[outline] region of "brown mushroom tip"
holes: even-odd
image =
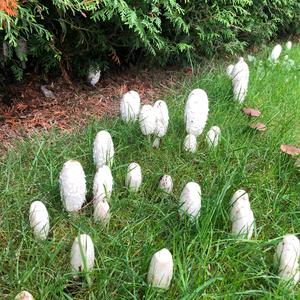
[[[292,145],[283,144],[280,146],[280,150],[284,153],[286,153],[290,155],[299,155],[300,153],[300,148],[298,148]]]
[[[262,114],[261,113],[259,110],[252,108],[243,108],[242,111],[245,115],[247,115],[251,117],[258,117]]]
[[[255,123],[248,125],[253,129],[257,130],[258,131],[266,131],[267,129],[266,125],[263,123]]]

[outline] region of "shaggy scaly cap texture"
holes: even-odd
[[[97,168],[98,168],[104,165],[107,165],[111,167],[113,163],[114,151],[114,147],[113,142],[111,136],[107,131],[103,130],[99,132],[98,132],[94,141],[93,150],[93,156],[94,162]]]
[[[103,200],[109,201],[112,192],[113,186],[113,179],[111,171],[109,167],[105,165],[98,169],[95,175],[93,185],[93,191],[94,201],[98,201]]]
[[[196,137],[192,134],[188,134],[185,138],[183,146],[184,146],[184,150],[192,153],[195,153],[197,149],[197,141]]]
[[[234,66],[234,68],[232,72],[232,83],[233,89],[234,99],[240,103],[242,103],[245,99],[247,92],[248,88],[249,76],[249,69],[247,64],[241,56],[238,63]]]
[[[143,135],[150,135],[154,133],[156,128],[156,112],[154,108],[150,105],[143,105],[139,116],[140,129],[141,129]]]
[[[120,108],[121,118],[126,122],[132,121],[136,121],[138,118],[140,110],[140,98],[139,94],[135,91],[129,91],[122,96],[120,103]]]
[[[184,117],[186,128],[187,134],[192,134],[197,137],[202,133],[206,124],[208,116],[209,109],[208,104],[208,99],[207,95],[205,91],[201,89],[194,89],[189,95],[185,106]]]
[[[75,212],[80,210],[82,206],[85,201],[86,193],[86,183],[84,171],[81,165],[78,161],[72,160],[68,160],[64,165],[59,177],[60,191],[61,199],[63,204],[65,208],[68,212]]]

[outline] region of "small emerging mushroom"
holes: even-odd
[[[30,225],[33,230],[34,236],[39,239],[44,240],[47,238],[49,231],[49,226],[50,228],[49,221],[49,217],[48,212],[44,204],[40,201],[35,201],[31,203],[30,208],[29,217]]]
[[[272,50],[272,51],[269,58],[272,61],[277,61],[280,55],[282,50],[282,46],[279,44],[277,44]]]
[[[217,126],[212,126],[208,132],[207,131],[206,139],[207,143],[209,146],[210,147],[216,147],[218,145],[221,134],[221,129]]]
[[[284,236],[283,240],[278,244],[275,254],[274,259],[276,265],[277,265],[279,273],[278,272],[279,277],[285,280],[293,280],[296,284],[299,280],[300,275],[299,268],[300,244],[299,239],[295,235],[289,234]]]
[[[205,127],[208,118],[209,106],[208,97],[205,91],[201,89],[193,89],[189,95],[185,106],[184,117],[186,128],[186,132],[195,136],[196,137],[200,135],[203,131]]]
[[[80,236],[76,237],[73,243],[71,251],[71,263],[72,271],[79,272],[92,270],[94,265],[94,246],[92,240],[89,235],[85,234],[81,234]]]
[[[139,189],[141,185],[142,181],[142,174],[140,165],[138,163],[132,162],[128,167],[127,175],[126,178],[125,183],[129,190],[133,192],[137,192]]]
[[[99,200],[94,202],[94,212],[93,216],[95,221],[99,221],[105,226],[109,223],[110,217],[110,208],[108,202],[105,200]]]
[[[136,121],[138,118],[140,111],[140,98],[139,94],[135,91],[131,90],[123,95],[121,99],[120,105],[120,109],[121,117],[125,122]]]
[[[291,50],[292,46],[292,42],[290,41],[289,40],[286,44],[286,48],[287,50]]]
[[[173,184],[172,177],[169,175],[164,175],[160,180],[160,181],[159,185],[160,189],[169,194],[172,192],[173,188]]]
[[[14,299],[17,300],[34,300],[34,298],[31,293],[30,293],[27,291],[23,291],[19,293],[19,295],[18,293]]]
[[[190,182],[185,185],[185,186],[180,196],[180,204],[179,211],[181,215],[188,215],[192,221],[193,221],[198,218],[200,214],[201,204],[201,190],[200,185],[194,182]]]
[[[184,143],[184,150],[192,153],[195,153],[197,149],[197,141],[196,137],[192,134],[188,134],[185,138]]]
[[[86,198],[86,185],[85,174],[80,162],[74,160],[70,160],[65,162],[59,176],[60,192],[62,202],[65,208],[69,212],[76,212],[80,210]]]
[[[249,127],[258,131],[266,131],[267,129],[266,125],[263,123],[252,123],[254,124],[250,124]]]
[[[104,165],[107,165],[111,167],[113,163],[114,151],[114,147],[112,139],[110,133],[105,130],[103,130],[98,132],[94,141],[93,148],[93,156],[94,162],[97,168],[98,168]]]
[[[170,285],[172,279],[173,273],[173,260],[172,255],[168,249],[164,248],[154,254],[151,260],[148,273],[148,277],[147,279],[149,284],[153,287],[164,289],[168,289]]]
[[[245,115],[247,115],[251,117],[258,117],[262,114],[261,113],[259,110],[252,108],[243,108],[242,111]]]

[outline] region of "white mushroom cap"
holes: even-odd
[[[173,260],[172,255],[168,249],[164,248],[154,254],[151,260],[148,273],[148,283],[152,286],[157,288],[168,289],[170,285],[172,279],[173,273]]]

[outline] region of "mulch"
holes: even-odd
[[[104,116],[112,116],[117,114],[119,110],[119,102],[122,95],[129,90],[135,90],[140,94],[142,103],[150,103],[165,94],[168,89],[174,87],[180,78],[191,75],[189,70],[157,70],[129,71],[118,74],[105,74],[100,80],[96,87],[89,86],[83,82],[68,84],[59,78],[47,85],[55,94],[55,99],[45,98],[40,90],[41,83],[39,77],[33,74],[27,76],[27,82],[8,87],[15,92],[11,107],[0,102],[0,151],[2,152],[13,146],[15,140],[24,138],[36,133],[47,131],[54,127],[64,131],[71,132],[80,126],[84,125],[93,117],[100,118]]]

